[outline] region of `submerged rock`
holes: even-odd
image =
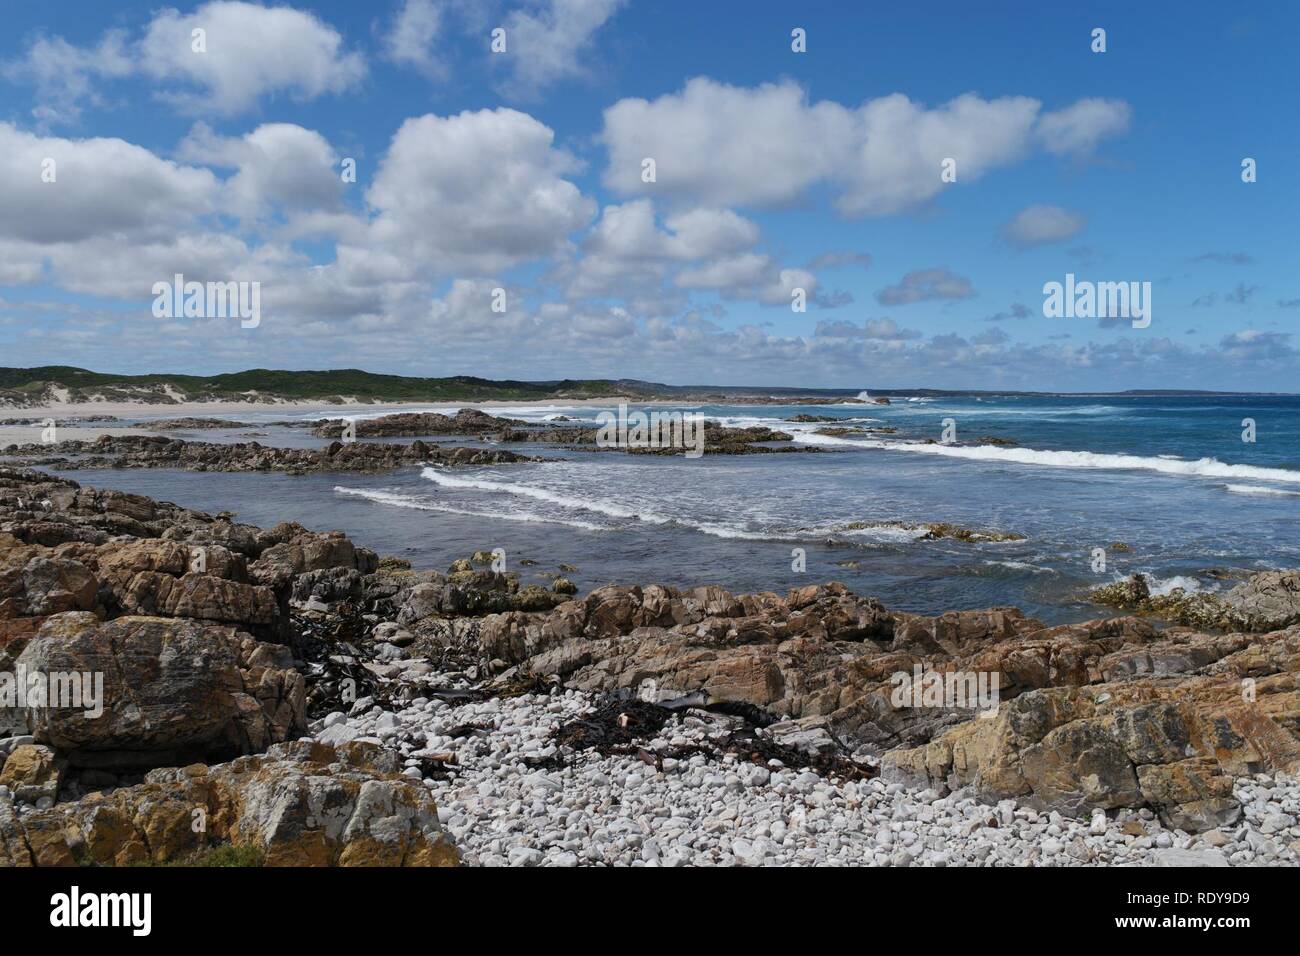
[[[1091,591],[1090,598],[1094,602],[1160,618],[1177,624],[1224,631],[1234,630],[1263,632],[1281,629],[1300,622],[1300,571],[1266,571],[1253,574],[1245,581],[1223,594],[1192,592],[1177,587],[1165,595],[1151,595],[1145,575],[1136,572],[1129,578]]]

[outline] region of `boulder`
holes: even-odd
[[[88,716],[90,700],[80,708],[28,708],[26,720],[36,741],[55,747],[74,764],[84,766],[154,766],[193,756],[225,756],[260,751],[270,744],[298,736],[305,730],[305,685],[286,647],[261,643],[236,629],[173,618],[126,616],[105,622],[83,611],[49,616],[16,661],[28,673],[76,673],[102,680],[102,716]]]
[[[181,862],[214,846],[227,845],[258,851],[267,866],[451,866],[459,864],[459,854],[441,827],[435,802],[423,784],[401,775],[399,759],[373,745],[359,742],[332,746],[314,741],[276,744],[263,755],[242,757],[218,766],[195,765],[151,771],[142,783],[21,816],[0,803],[0,866],[136,865]]]
[[[1222,598],[1224,604],[1247,621],[1250,630],[1263,631],[1281,629],[1300,622],[1300,571],[1261,571],[1228,592]]]
[[[33,804],[44,798],[53,803],[57,798],[64,765],[49,747],[33,744],[16,746],[3,761],[3,768],[0,772],[0,786],[7,787],[17,800]]]
[[[1180,677],[1159,674],[1157,666],[1148,667],[1144,676],[1079,686],[1044,687],[1003,702],[994,719],[963,722],[920,747],[897,749],[883,756],[882,773],[887,780],[968,793],[991,802],[1013,797],[1031,806],[1078,814],[1125,806],[1151,806],[1169,826],[1199,831],[1235,823],[1241,809],[1232,796],[1232,779],[1261,772],[1300,770],[1300,685],[1300,626],[1250,639],[1245,636],[1174,635],[1203,649],[1204,654],[1182,654],[1192,672]],[[1099,662],[1103,671],[1115,656],[1103,656]],[[1198,662],[1218,652],[1219,656],[1209,665]]]

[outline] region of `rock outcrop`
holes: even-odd
[[[0,866],[140,865],[182,862],[216,845],[254,849],[267,866],[455,866],[460,856],[441,828],[435,803],[424,786],[400,774],[398,758],[372,744],[357,742],[332,747],[321,743],[295,742],[275,745],[262,755],[248,756],[217,766],[194,765],[151,771],[143,783],[20,816],[0,800]]]
[[[33,443],[7,446],[2,452],[20,465],[56,465],[62,470],[85,468],[174,468],[197,471],[240,472],[283,472],[289,474],[328,472],[380,473],[421,463],[448,465],[486,465],[538,460],[504,450],[467,447],[444,448],[420,441],[409,444],[357,442],[335,442],[323,449],[288,448],[263,445],[257,442],[221,443],[199,442],[153,435],[104,436],[92,441],[69,440],[47,445]]]
[[[1187,635],[1143,648],[1123,648],[1097,660],[1099,683],[1050,687],[1027,692],[1003,704],[995,719],[963,723],[924,746],[884,755],[886,778],[968,792],[988,800],[1015,797],[1031,805],[1077,813],[1096,808],[1149,805],[1171,826],[1196,831],[1235,822],[1241,807],[1231,797],[1234,778],[1259,772],[1300,770],[1300,627],[1256,637]]]
[[[505,428],[526,426],[525,421],[494,416],[474,408],[462,408],[453,415],[434,413],[398,413],[369,418],[356,419],[353,424],[355,438],[442,436],[474,436],[493,435]],[[339,438],[349,423],[346,419],[325,419],[313,423],[311,433],[318,437]]]
[[[308,574],[363,574],[375,569],[377,556],[336,533],[316,534],[292,523],[265,530],[135,495],[82,488],[65,478],[0,468],[0,674],[76,675],[80,681],[100,681],[97,700],[72,707],[6,706],[0,709],[0,738],[31,736],[33,744],[52,747],[61,765],[80,771],[92,768],[116,775],[191,759],[222,759],[257,751],[302,734],[306,722],[304,680],[286,643],[291,595]],[[95,688],[78,685],[85,699]]]
[[[796,589],[787,594],[732,595],[720,588],[605,587],[544,613],[514,611],[470,621],[411,622],[425,651],[455,647],[478,659],[539,676],[556,675],[576,690],[672,698],[695,694],[704,702],[748,705],[783,723],[788,733],[815,732],[883,754],[885,774],[913,785],[970,792],[990,801],[1014,797],[1029,804],[1080,815],[1099,808],[1150,806],[1174,826],[1198,830],[1231,822],[1240,807],[1231,797],[1233,778],[1258,772],[1300,771],[1300,628],[1262,634],[1202,634],[1186,628],[1163,631],[1135,616],[1048,628],[1010,608],[926,616],[893,613],[837,584]],[[897,694],[900,676],[923,672],[958,677],[985,675],[997,693],[992,709],[972,700],[943,700],[927,706]]]
[[[1118,603],[1138,602],[1140,615],[1049,627],[1011,607],[921,615],[897,612],[835,583],[737,596],[719,587],[603,586],[580,598],[562,577],[548,589],[493,570],[490,551],[454,563],[447,572],[419,571],[358,546],[340,533],[315,533],[291,522],[264,529],[137,496],[85,488],[50,475],[0,468],[0,670],[103,675],[103,715],[90,721],[77,708],[0,710],[0,784],[24,804],[21,813],[0,802],[0,846],[12,862],[170,860],[217,842],[256,847],[271,860],[320,863],[445,861],[420,781],[376,754],[308,752],[295,742],[308,718],[345,718],[341,682],[359,677],[366,705],[427,697],[418,681],[441,672],[461,695],[508,683],[528,690],[558,682],[577,691],[721,710],[804,752],[851,749],[876,756],[888,781],[1076,815],[1125,808],[1156,812],[1168,826],[1193,831],[1232,825],[1242,811],[1232,787],[1242,776],[1300,772],[1300,580],[1295,572],[1265,572],[1214,598],[1193,626],[1159,627],[1143,602],[1154,600],[1140,577],[1110,589]],[[181,805],[202,808],[212,823],[206,836],[178,830]],[[219,768],[158,769],[235,758]],[[929,532],[962,538],[962,529],[929,525]],[[118,787],[72,802],[53,802],[102,787]],[[922,683],[936,695],[899,693]]]
[[[1168,594],[1153,595],[1144,574],[1136,573],[1127,578],[1094,590],[1090,596],[1094,602],[1158,618],[1178,624],[1207,629],[1263,632],[1281,629],[1300,622],[1300,570],[1258,572],[1225,593],[1189,592],[1177,587]]]
[[[253,753],[300,734],[305,726],[305,686],[287,647],[259,642],[233,628],[169,618],[125,616],[104,623],[89,612],[69,612],[48,617],[18,657],[14,668],[24,673],[93,675],[102,681],[102,696],[92,713],[87,699],[80,708],[43,706],[26,711],[27,732],[75,765],[150,768],[183,760]]]
[[[353,421],[351,425],[355,438],[382,437],[452,436],[487,438],[497,441],[558,444],[587,447],[596,445],[598,429],[582,424],[557,427],[551,424],[536,426],[522,420],[494,416],[477,409],[464,408],[451,415],[432,413],[400,413]],[[704,421],[703,426],[703,451],[710,454],[748,454],[778,451],[820,451],[808,446],[769,446],[761,443],[792,441],[792,434],[760,426],[743,428],[723,426],[713,421]],[[350,423],[345,419],[326,419],[313,424],[312,434],[319,437],[339,438]],[[683,454],[683,447],[659,448],[633,446],[616,449],[638,454]]]

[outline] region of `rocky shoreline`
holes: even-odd
[[[160,864],[237,851],[247,862],[295,865],[766,865],[1292,864],[1300,850],[1300,625],[1255,616],[1256,631],[1214,632],[1129,616],[1049,628],[1009,607],[926,616],[893,611],[836,583],[736,596],[718,587],[604,586],[580,597],[559,573],[547,588],[497,568],[487,551],[440,571],[417,571],[332,534],[286,524],[267,529],[33,471],[0,467],[0,674],[103,674],[102,713],[38,706],[0,708],[0,865]],[[993,708],[968,701],[899,699],[897,674],[996,675]]]
[[[530,443],[577,451],[669,456],[686,454],[739,455],[792,453],[807,454],[835,453],[835,449],[794,442],[794,434],[765,426],[728,427],[711,420],[704,421],[699,447],[599,444],[598,429],[587,423],[540,424],[489,414],[475,408],[463,408],[451,415],[434,412],[402,412],[367,418],[276,421],[268,426],[309,430],[312,436],[334,440],[324,449],[285,448],[256,442],[202,442],[180,437],[111,432],[48,443],[26,442],[0,446],[0,453],[10,464],[25,467],[53,467],[63,470],[117,468],[175,468],[198,471],[311,473],[328,472],[384,473],[406,465],[502,464],[545,460],[497,448],[443,447],[431,439],[456,438],[492,445]],[[257,428],[239,420],[190,416],[136,423],[133,429],[179,433]],[[832,437],[898,435],[896,427],[851,425],[819,428],[815,433]],[[1011,439],[985,435],[968,444],[1016,445]],[[789,419],[794,423],[835,421],[827,416],[800,414]],[[361,439],[417,438],[409,444]],[[934,438],[916,435],[914,439],[933,445]],[[266,433],[254,431],[240,437],[263,437]],[[111,415],[96,420],[116,420]]]
[[[0,451],[12,464],[27,467],[52,467],[61,470],[143,468],[170,468],[194,471],[240,472],[280,472],[296,475],[325,472],[385,473],[400,467],[423,464],[454,465],[489,465],[543,460],[502,449],[484,449],[465,446],[443,447],[430,442],[416,441],[408,444],[337,441],[322,449],[285,448],[253,442],[218,443],[190,441],[162,436],[104,436],[94,441],[68,440],[50,444],[10,445]]]

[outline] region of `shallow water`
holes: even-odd
[[[836,406],[694,406],[729,425],[764,424],[789,431],[813,453],[681,458],[510,445],[554,460],[546,463],[459,469],[412,468],[382,476],[225,474],[138,470],[70,472],[80,482],[134,491],[206,510],[236,510],[242,520],[264,525],[291,519],[317,529],[340,529],[377,551],[405,556],[418,567],[440,567],[477,549],[504,548],[509,568],[530,575],[568,562],[581,570],[569,575],[583,589],[605,583],[721,584],[735,590],[778,589],[835,578],[896,608],[924,612],[1011,604],[1051,621],[1079,620],[1099,613],[1082,599],[1088,589],[1139,569],[1154,576],[1159,589],[1228,587],[1212,572],[1300,566],[1300,397],[964,396]],[[995,544],[926,539],[885,522],[939,522],[1024,534],[1027,540]],[[833,438],[813,434],[820,425],[785,422],[799,412],[900,429],[898,434]],[[269,425],[287,417],[282,409],[255,415],[263,444],[321,444],[302,430]],[[495,414],[539,421],[558,415],[594,423],[599,409],[550,406],[491,410]],[[962,443],[986,436],[1013,439],[1018,446],[921,444],[939,437],[950,418]],[[1130,552],[1108,552],[1105,571],[1093,571],[1093,548],[1129,544]],[[244,430],[186,434],[200,440],[249,440]],[[1257,442],[1241,441],[1244,418],[1255,419]],[[806,572],[791,570],[796,547],[806,553]]]

